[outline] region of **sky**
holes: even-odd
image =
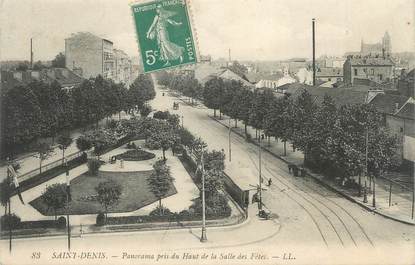
[[[414,16],[415,12],[415,0],[190,0],[191,8],[194,19],[194,27],[197,34],[200,54],[226,58],[230,48],[232,59],[240,60],[277,60],[298,57],[311,58],[311,19],[316,17],[316,55],[342,55],[346,52],[359,50],[362,37],[366,43],[379,42],[387,29],[392,38],[392,52],[413,51],[415,40]],[[30,38],[33,37],[34,60],[52,60],[57,53],[64,51],[64,39],[76,32],[87,31],[112,41],[115,47],[123,50],[131,56],[138,56],[135,30],[128,0],[0,0],[0,60],[23,59],[30,60]]]

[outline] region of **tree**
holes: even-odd
[[[224,152],[219,151],[215,150],[213,150],[209,152],[207,151],[206,150],[203,157],[204,159],[204,166],[206,170],[211,170],[222,171],[225,169],[225,165],[224,160],[225,160],[225,156]]]
[[[178,141],[178,136],[176,132],[172,126],[168,122],[161,120],[154,120],[157,121],[153,125],[149,130],[148,136],[146,139],[146,144],[149,148],[154,149],[162,149],[163,153],[163,159],[166,160],[165,155],[165,151],[174,146]]]
[[[220,100],[223,94],[224,84],[223,79],[217,77],[213,77],[213,78],[206,82],[203,92],[203,101],[206,107],[210,108],[214,110],[214,117],[216,117],[216,110],[220,108],[221,104],[220,106],[221,101]]]
[[[215,196],[216,198],[219,192],[223,187],[223,175],[222,171],[212,169],[210,170],[206,170],[205,173],[205,182],[206,200],[208,201],[212,201]]]
[[[33,70],[39,71],[40,70],[46,68],[46,67],[40,60],[36,62],[33,64]]]
[[[253,99],[253,92],[247,88],[242,88],[240,92],[236,95],[235,102],[238,106],[238,109],[237,114],[238,112],[237,118],[243,121],[244,123],[244,128],[245,136],[247,136],[247,128],[249,121],[250,112]]]
[[[249,114],[249,124],[255,128],[255,129],[260,130],[264,129],[266,114],[271,106],[273,101],[274,97],[271,90],[267,89],[266,90],[260,91],[259,90],[255,91],[253,96],[252,103]]]
[[[61,68],[65,68],[65,55],[61,52],[59,52],[52,61],[52,67]]]
[[[76,144],[77,148],[81,151],[86,151],[92,148],[92,144],[91,140],[87,137],[83,135],[80,135],[76,140]]]
[[[292,108],[293,112],[291,115],[293,123],[292,124],[292,135],[291,139],[293,145],[304,153],[304,160],[307,161],[307,157],[312,149],[312,144],[314,139],[313,130],[316,121],[315,116],[317,107],[314,103],[314,100],[307,90],[303,90],[303,91],[300,95],[295,102],[295,106]]]
[[[70,136],[66,134],[61,134],[57,139],[58,146],[61,151],[62,149],[62,163],[64,163],[65,157],[65,150],[72,144],[73,140]]]
[[[178,130],[178,134],[180,139],[181,144],[189,148],[191,148],[194,142],[195,138],[191,132],[185,128],[181,128]]]
[[[149,75],[141,74],[140,74],[130,86],[129,92],[130,106],[131,107],[136,107],[141,108],[142,105],[146,102],[153,99],[155,97],[155,93],[153,81]]]
[[[112,180],[107,180],[109,181],[102,182],[96,187],[95,188],[96,191],[98,196],[97,198],[100,204],[103,206],[105,214],[105,219],[107,219],[108,209],[110,207],[118,203],[119,200],[122,193],[122,186],[118,183]]]
[[[9,90],[1,90],[2,95],[1,114],[1,124],[2,136],[1,138],[3,149],[9,155],[13,155],[19,145],[28,144],[41,135],[40,121],[42,115],[40,105],[36,96],[32,90],[26,85],[19,85]]]
[[[151,191],[158,200],[159,202],[159,208],[161,212],[163,208],[162,209],[161,199],[165,197],[170,189],[171,189],[172,183],[175,179],[171,177],[169,165],[168,167],[163,160],[158,160],[153,166],[154,171],[152,173],[148,178],[147,180],[149,187]]]
[[[9,199],[11,195],[13,189],[12,187],[9,179],[5,178],[0,184],[0,201],[1,205],[5,207],[5,215],[7,212],[7,207]]]
[[[201,93],[202,87],[198,80],[193,77],[185,77],[187,78],[183,78],[183,80],[182,85],[181,83],[183,95],[187,96],[188,97],[192,99],[191,104],[194,104],[194,99],[197,99]]]
[[[25,62],[20,62],[16,68],[17,71],[27,71],[29,69],[30,65],[31,64],[27,61],[23,61]]]
[[[49,145],[46,143],[38,143],[36,147],[35,146],[36,153],[35,157],[39,158],[39,170],[41,174],[42,172],[42,164],[44,160],[45,160],[52,155],[53,151],[53,150],[50,145]]]
[[[54,211],[55,221],[57,218],[57,211],[65,206],[67,199],[66,184],[54,184],[47,187],[45,191],[42,195],[41,197],[43,202],[48,206],[48,209],[52,208]]]

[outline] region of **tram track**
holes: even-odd
[[[334,225],[332,220],[330,220],[329,215],[323,212],[316,204],[318,204],[322,206],[330,212],[332,216],[331,219],[337,219],[356,248],[358,244],[350,229],[351,224],[346,224],[347,220],[339,215],[345,215],[356,225],[358,230],[360,230],[363,236],[372,247],[375,246],[361,225],[346,209],[337,203],[315,189],[303,183],[306,188],[307,186],[308,191],[298,185],[291,182],[283,175],[290,173],[280,167],[271,169],[267,166],[263,166],[267,173],[280,183],[286,187],[284,188],[291,190],[318,211],[319,215],[323,217],[328,222],[341,243],[344,247],[344,241],[341,236],[338,228]],[[321,227],[316,222],[316,218],[312,217],[312,219],[323,238]],[[249,158],[257,169],[258,171],[258,162],[253,159],[251,154],[249,154]],[[324,200],[328,201],[338,209],[334,209],[322,201]],[[302,203],[290,196],[285,192],[287,196],[298,204]],[[310,194],[310,190],[314,193],[318,194],[323,200],[317,198],[317,197]],[[256,150],[252,147],[248,147],[249,151],[256,153]],[[283,174],[277,175],[275,171],[282,171]],[[307,215],[312,216],[311,212],[307,210]],[[241,139],[234,139],[240,143],[241,143]],[[336,210],[340,210],[343,214],[336,212]],[[299,205],[304,209],[305,209],[304,205]],[[298,190],[303,192],[299,194]]]

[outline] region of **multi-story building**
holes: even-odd
[[[381,83],[390,82],[393,78],[394,64],[390,57],[384,57],[378,56],[374,57],[368,56],[349,56],[345,62],[343,66],[343,70],[344,82],[349,85],[353,85],[357,80],[367,80],[372,81],[377,83]]]
[[[82,76],[85,78],[95,77],[96,76],[101,75],[105,78],[113,78],[115,73],[115,64],[113,46],[112,42],[94,35],[88,32],[80,32],[72,35],[69,38],[65,39],[65,58],[66,68],[71,70],[80,68],[82,71]]]
[[[118,83],[124,83],[128,88],[132,81],[132,65],[131,60],[128,56],[124,51],[118,49],[114,49],[115,72],[114,81]]]

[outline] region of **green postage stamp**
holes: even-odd
[[[136,28],[139,48],[141,55],[144,72],[149,72],[183,65],[197,63],[196,47],[192,30],[188,7],[186,0],[159,0],[145,3],[132,4],[132,9],[134,21]]]

